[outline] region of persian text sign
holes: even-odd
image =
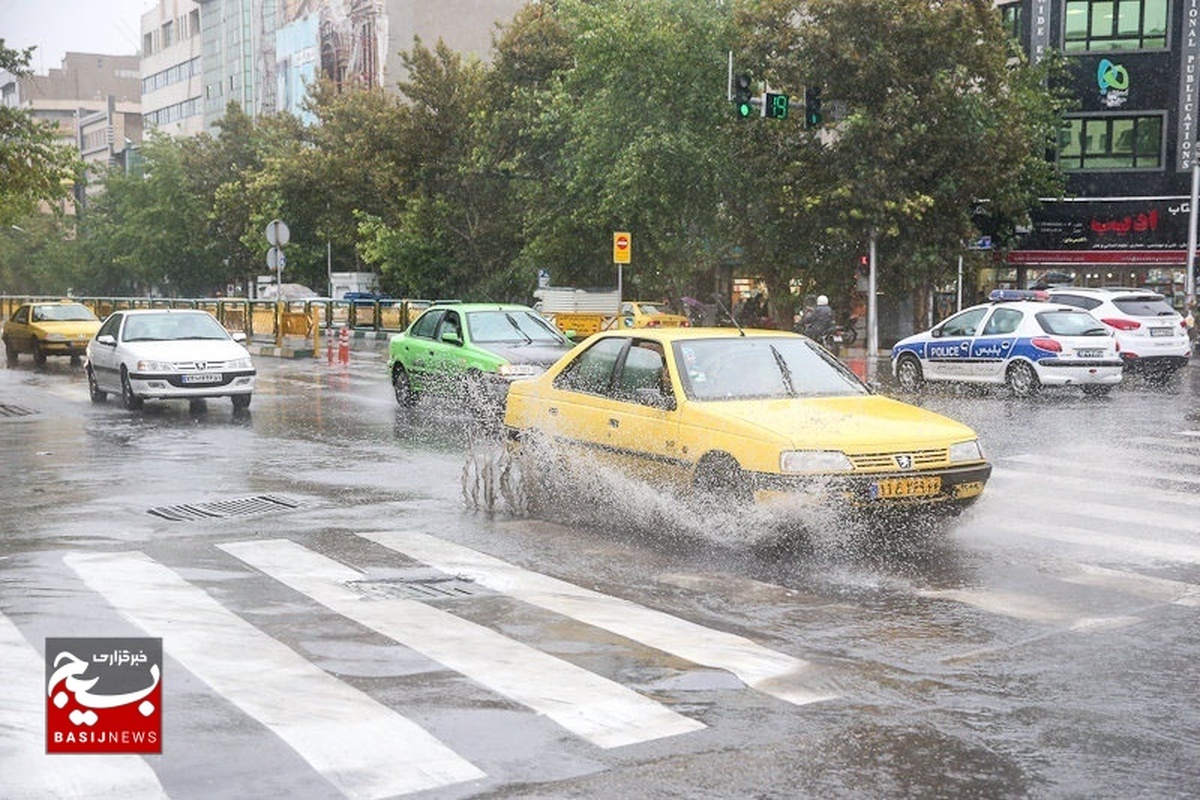
[[[162,753],[162,640],[157,638],[46,638],[46,732],[48,753]]]

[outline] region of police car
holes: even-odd
[[[902,389],[915,393],[927,381],[1006,385],[1015,396],[1024,397],[1036,394],[1042,386],[1079,386],[1086,394],[1103,395],[1121,381],[1123,364],[1116,339],[1102,323],[1086,311],[1060,303],[1048,302],[1045,292],[997,290],[988,295],[990,302],[970,307],[951,316],[929,330],[900,340],[891,351],[892,373]]]

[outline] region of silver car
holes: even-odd
[[[230,397],[236,412],[248,408],[255,386],[256,371],[250,354],[244,346],[245,334],[231,334],[207,311],[186,309],[138,309],[117,311],[106,319],[88,346],[86,372],[92,402],[104,402],[108,393],[119,394],[126,409],[135,411],[148,399],[185,399],[193,401],[216,397]]]

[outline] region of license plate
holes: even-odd
[[[871,487],[871,494],[874,499],[887,499],[928,496],[938,494],[941,490],[941,476],[923,476],[919,477],[892,478],[880,480]]]
[[[1151,337],[1168,337],[1172,336],[1174,332],[1172,328],[1149,328]]]
[[[182,377],[183,384],[203,384],[220,383],[222,380],[222,375],[218,373],[197,373],[193,374],[187,374]]]
[[[1100,358],[1104,356],[1104,351],[1099,349],[1083,349],[1077,351],[1077,355],[1081,358]]]

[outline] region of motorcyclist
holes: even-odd
[[[826,295],[820,295],[817,299],[816,306],[806,311],[804,316],[801,320],[801,327],[804,334],[818,342],[823,341],[825,336],[832,331],[835,325],[833,312]]]

